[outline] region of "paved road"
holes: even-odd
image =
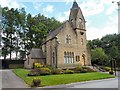
[[[0,73],[2,72],[2,88],[27,88],[28,87],[26,83],[25,85],[25,82],[14,74],[11,70],[1,70]]]
[[[72,88],[118,88],[118,78],[114,78],[116,79],[110,79],[106,80],[108,79],[104,80],[100,80],[92,81],[85,83],[77,83],[69,86]]]

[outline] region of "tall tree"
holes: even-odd
[[[16,53],[16,59],[21,58],[21,59],[25,58],[26,54],[26,52],[29,52],[33,47],[40,48],[42,43],[45,39],[49,32],[53,31],[54,30],[59,26],[62,24],[54,18],[48,18],[43,15],[39,14],[34,17],[33,18],[31,14],[26,14],[25,10],[24,8],[20,9],[12,9],[14,8],[9,9],[7,7],[3,8],[2,9],[2,27],[3,31],[2,42],[2,57],[3,55],[5,59],[7,55],[10,55],[10,60],[11,58],[12,53]],[[19,58],[18,55],[18,54],[20,54]]]
[[[91,50],[92,62],[93,63],[101,65],[104,65],[107,59],[107,56],[102,48],[96,48]]]
[[[110,51],[110,55],[111,59],[114,59],[117,63],[118,67],[120,64],[120,54],[118,48],[116,46],[112,46],[111,50]]]

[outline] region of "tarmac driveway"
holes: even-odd
[[[2,88],[28,88],[27,84],[20,78],[15,75],[12,71],[13,70],[1,70],[0,73],[2,73]],[[1,78],[0,77],[0,79],[1,79]]]

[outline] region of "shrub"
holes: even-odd
[[[60,70],[60,74],[64,74],[65,72],[65,70]]]
[[[83,71],[83,68],[79,66],[78,65],[75,69],[74,67],[74,71],[77,73],[81,73],[79,72]]]
[[[41,85],[41,79],[39,78],[34,78],[32,82],[32,86],[35,87],[37,87]]]
[[[82,68],[87,70],[87,72],[96,72],[96,71],[88,67],[82,67]]]
[[[43,65],[39,63],[34,63],[34,68],[39,68],[43,67]]]
[[[120,67],[119,68],[118,66],[117,71],[120,71]]]
[[[51,70],[48,68],[40,68],[40,75],[50,75],[51,74]]]
[[[107,71],[110,71],[112,69],[110,67],[102,66],[101,67],[101,68]]]
[[[88,72],[88,70],[87,69],[83,69],[79,72],[84,73]]]
[[[111,70],[110,69],[109,74],[113,75],[115,73],[113,72],[115,71]]]
[[[50,72],[53,74],[60,74],[61,72],[61,70],[59,69],[54,69]]]
[[[67,70],[69,69],[65,70],[65,72],[63,73],[68,74],[73,74],[75,72],[72,70]]]
[[[32,70],[28,73],[28,76],[39,76],[40,74],[40,69],[37,68]]]

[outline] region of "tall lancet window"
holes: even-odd
[[[68,35],[66,37],[66,43],[69,44],[71,43],[71,37],[72,36]]]

